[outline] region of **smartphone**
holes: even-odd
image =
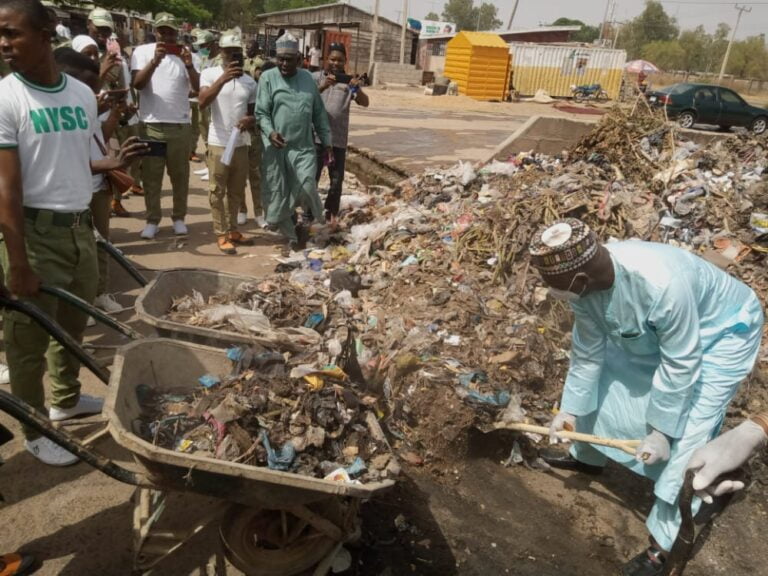
[[[116,89],[114,90],[109,90],[105,91],[107,101],[118,101],[125,100],[127,96],[128,89]]]
[[[244,65],[244,57],[242,53],[238,52],[231,55],[232,62],[236,63],[238,67],[242,68]]]
[[[335,78],[337,83],[340,84],[349,84],[353,78],[351,75],[344,73],[332,73]]]
[[[146,144],[149,145],[149,149],[142,156],[161,157],[165,157],[167,153],[167,143],[160,141],[144,139],[140,139],[138,143]]]
[[[166,50],[166,54],[171,55],[180,56],[183,50],[183,45],[179,44],[163,44]]]
[[[108,38],[106,46],[107,52],[111,54],[115,54],[119,58],[121,55],[121,47],[118,41],[112,38]]]

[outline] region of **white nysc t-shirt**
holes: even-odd
[[[191,118],[189,103],[190,80],[184,63],[179,56],[166,55],[157,67],[147,85],[139,91],[140,97],[139,114],[141,122],[150,123],[190,124]],[[131,71],[137,71],[142,70],[150,63],[154,56],[156,43],[136,47],[132,53],[131,62]]]
[[[92,186],[90,164],[91,141],[97,125],[97,104],[92,89],[64,73],[56,86],[40,86],[24,78],[19,74],[12,74],[0,80],[0,148],[16,148],[20,159],[22,176],[23,204],[27,207],[63,212],[79,212],[88,208],[92,197]]]
[[[257,83],[250,75],[246,74],[240,77],[227,82],[211,105],[211,119],[209,127],[208,144],[213,146],[226,147],[232,130],[247,113],[248,105],[256,103]],[[224,72],[222,65],[202,70],[200,84],[201,88],[212,86]],[[250,135],[246,132],[241,132],[237,142],[237,147],[250,145]]]

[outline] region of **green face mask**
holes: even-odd
[[[210,49],[206,48],[200,48],[198,51],[198,53],[201,57],[206,58],[210,56]]]

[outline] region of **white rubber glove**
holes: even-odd
[[[707,503],[711,503],[714,496],[719,496],[723,494],[740,490],[744,488],[744,482],[728,480],[713,484],[720,475],[738,468],[746,462],[754,453],[768,442],[768,437],[761,426],[750,420],[746,420],[735,428],[721,435],[695,451],[688,463],[686,469],[696,470],[693,482],[693,487],[699,497]]]
[[[636,451],[636,461],[650,465],[662,461],[667,461],[670,457],[670,442],[664,434],[656,430],[652,430],[645,438],[638,447]]]
[[[574,431],[575,429],[576,417],[568,412],[560,411],[553,419],[549,428],[550,440],[550,444],[555,444],[559,441],[566,442],[569,440],[559,438],[555,433],[564,430]]]

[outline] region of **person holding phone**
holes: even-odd
[[[316,182],[320,179],[323,169],[327,164],[330,180],[330,188],[325,202],[326,218],[334,222],[339,213],[345,169],[346,151],[348,141],[350,108],[353,101],[363,107],[368,107],[370,102],[367,94],[362,91],[360,79],[346,75],[346,46],[340,43],[331,43],[328,61],[328,69],[314,74],[323,103],[327,112],[331,130],[333,146],[331,155],[327,155],[321,143],[317,141],[317,163]]]
[[[262,178],[261,174],[262,148],[261,136],[258,124],[250,131],[249,162],[249,174],[248,178],[253,208],[254,219],[258,228],[266,228],[262,203]],[[252,77],[258,84],[265,62],[260,55],[260,50],[256,40],[252,40],[248,46],[244,66],[244,72]],[[237,217],[238,226],[247,224],[248,212],[247,204],[245,198]]]
[[[193,29],[191,33],[192,39],[193,61],[196,68],[200,74],[208,68],[221,65],[222,59],[218,42],[213,32],[203,29]],[[198,162],[202,160],[197,153],[198,141],[202,135],[204,150],[208,150],[208,127],[210,123],[210,109],[200,109],[198,93],[194,92],[189,96],[192,118],[192,131],[190,161]],[[195,174],[199,174],[202,180],[208,180],[210,176],[207,170],[203,171],[195,171]]]
[[[251,76],[244,73],[244,57],[240,29],[233,29],[223,33],[219,41],[222,57],[222,65],[209,68],[202,72],[199,102],[202,110],[210,109],[210,119],[207,156],[210,178],[209,195],[214,231],[217,237],[217,245],[220,251],[226,254],[236,254],[236,246],[252,245],[253,241],[243,236],[237,229],[237,216],[239,209],[245,203],[245,190],[249,167],[248,148],[251,140],[249,132],[255,125],[254,111],[256,101],[257,83]],[[221,161],[233,130],[238,130],[236,146],[230,162],[227,166]]]
[[[331,137],[328,118],[315,81],[309,72],[299,68],[301,57],[298,40],[289,33],[285,33],[276,41],[277,67],[261,74],[257,99],[257,115],[261,130],[264,147],[262,163],[262,172],[266,186],[262,186],[262,198],[268,224],[282,233],[289,240],[289,249],[300,249],[305,243],[306,229],[302,224],[296,225],[293,220],[296,207],[300,205],[308,207],[316,221],[322,224],[325,220],[315,180],[316,160],[313,131],[317,133],[321,143],[327,151],[331,151]]]
[[[97,118],[93,139],[90,141],[93,194],[90,206],[94,226],[102,237],[109,240],[110,236],[110,204],[113,194],[105,174],[112,164],[104,161],[110,158],[107,144],[111,138],[122,115],[121,100],[109,99],[110,111]],[[53,54],[60,71],[82,82],[91,88],[98,99],[106,93],[100,92],[101,82],[98,62],[81,53],[69,48],[59,48]],[[109,274],[109,256],[103,249],[97,252],[98,262],[98,276],[97,295],[93,302],[97,307],[111,314],[119,313],[124,309],[107,290]],[[145,145],[139,143],[137,137],[126,140],[118,156],[121,168],[126,168],[145,151]]]
[[[146,224],[141,234],[142,239],[152,240],[157,235],[162,217],[161,195],[164,172],[166,168],[171,181],[173,192],[173,207],[172,214],[173,230],[176,235],[186,235],[188,230],[184,222],[187,212],[190,168],[189,163],[191,128],[191,117],[188,99],[190,91],[197,92],[199,88],[199,75],[193,64],[191,51],[178,42],[179,26],[175,17],[171,13],[157,13],[154,23],[157,42],[136,47],[131,58],[132,86],[140,93],[140,132],[142,138],[163,142],[166,146],[165,157],[147,156],[142,159],[142,182],[144,186],[146,213]]]
[[[125,90],[125,110],[115,134],[120,144],[124,144],[127,139],[139,136],[139,122],[136,96],[131,86],[131,74],[129,64],[130,59],[122,53],[120,45],[114,38],[115,26],[111,13],[103,8],[95,8],[88,14],[87,27],[88,35],[96,42],[102,69],[102,89],[107,90]],[[143,189],[141,185],[141,161],[136,161],[131,164],[129,172],[135,183],[129,190],[114,190],[111,205],[112,214],[119,217],[127,217],[131,215],[122,203],[124,193],[143,195]]]

